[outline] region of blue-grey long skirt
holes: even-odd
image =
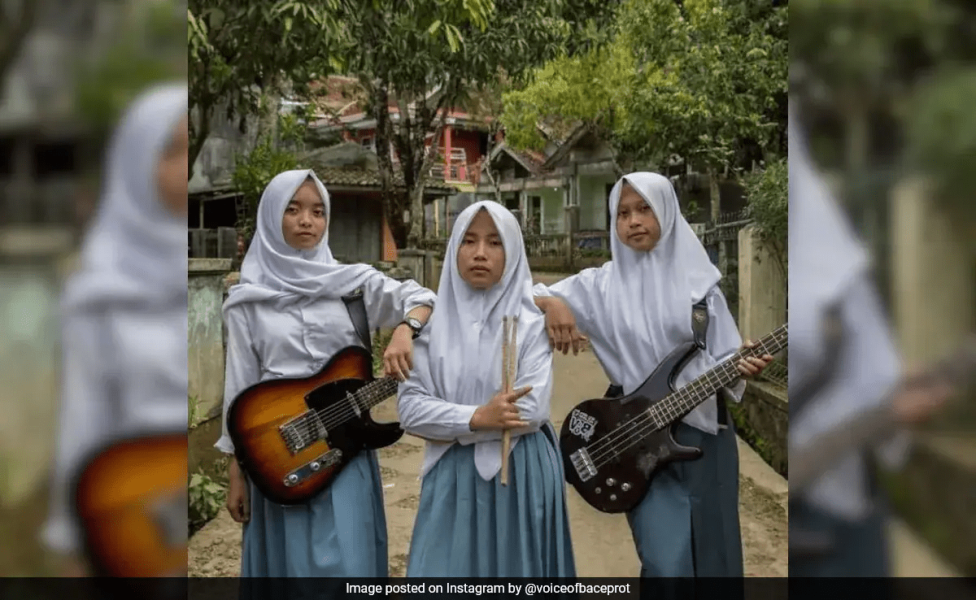
[[[891,577],[891,562],[886,533],[888,510],[886,499],[878,483],[872,460],[868,457],[868,474],[873,504],[872,511],[862,519],[852,522],[843,520],[811,505],[802,498],[791,499],[789,524],[790,536],[789,577],[871,577],[878,578]],[[813,548],[805,548],[804,541],[812,541],[817,542]]]
[[[412,536],[407,577],[575,577],[575,571],[566,502],[562,463],[554,441],[556,437],[550,424],[541,431],[520,437],[509,458],[509,481],[507,487],[500,485],[500,474],[489,482],[481,478],[474,464],[474,446],[453,445],[423,478],[420,504]]]
[[[375,451],[365,451],[353,459],[324,491],[303,505],[283,506],[267,500],[254,485],[250,486],[250,520],[244,528],[241,577],[388,577],[387,532],[380,473]]]
[[[738,453],[735,433],[729,417],[729,427],[711,435],[680,422],[675,429],[675,440],[680,444],[701,448],[704,454],[697,460],[672,463],[656,474],[644,499],[628,516],[642,566],[640,577],[742,577],[744,570],[738,511]]]

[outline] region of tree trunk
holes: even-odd
[[[268,85],[262,88],[261,95],[260,114],[258,120],[258,129],[254,140],[258,143],[263,136],[267,136],[272,145],[276,147],[280,145],[278,122],[280,100],[280,96],[275,78],[272,78]]]
[[[0,9],[0,92],[3,88],[7,80],[8,72],[19,55],[23,44],[34,27],[39,11],[48,4],[43,0],[22,0],[20,14],[16,15],[11,19],[6,18],[5,10]]]
[[[385,87],[381,86],[374,87],[371,81],[362,80],[364,88],[373,99],[373,115],[376,120],[376,127],[375,136],[378,167],[378,175],[380,179],[384,212],[396,247],[401,249],[406,247],[408,228],[404,220],[404,212],[410,206],[394,188],[393,169],[393,163],[391,155],[392,141],[392,134],[389,113],[389,92]]]
[[[408,225],[403,216],[408,212],[409,204],[409,196],[395,192],[384,198],[383,204],[385,216],[395,244],[398,249],[408,248],[408,236],[409,230]]]
[[[423,150],[419,175],[413,189],[410,192],[410,228],[408,234],[409,246],[417,248],[424,234],[424,227],[425,223],[424,214],[423,199],[426,183],[429,177],[429,172],[438,156],[439,139],[445,124],[444,113],[438,118],[432,141],[432,147],[430,151]]]
[[[195,125],[191,119],[188,163],[191,170],[190,176],[192,177],[192,169],[210,133],[210,121],[212,117],[212,107],[201,104],[198,108],[198,121]]]
[[[716,230],[720,223],[721,215],[720,189],[717,172],[714,167],[709,167],[707,171],[709,182],[709,191],[711,207],[711,218],[713,226]],[[723,277],[728,276],[728,255],[725,241],[720,241],[717,243],[718,251],[718,267]]]
[[[709,189],[710,205],[711,209],[710,214],[713,224],[717,226],[721,216],[720,189],[717,172],[713,167],[708,167],[707,174],[709,181]]]

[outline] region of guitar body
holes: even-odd
[[[282,379],[263,382],[250,387],[236,398],[228,411],[227,426],[234,445],[237,458],[249,477],[267,498],[279,504],[290,505],[304,503],[327,487],[346,465],[364,449],[377,449],[391,445],[402,437],[403,432],[398,423],[380,424],[372,420],[368,409],[361,408],[351,397],[373,380],[371,354],[361,347],[348,347],[336,354],[319,373],[304,379]]]
[[[185,431],[127,440],[114,444],[99,452],[88,462],[78,478],[74,487],[76,511],[83,529],[89,560],[98,575],[110,577],[185,577],[187,570],[187,494],[188,490],[187,435]]]
[[[657,430],[641,421],[628,425],[651,407],[676,390],[674,379],[698,351],[694,343],[687,343],[673,351],[635,392],[619,399],[595,399],[582,402],[571,411],[561,428],[560,445],[567,480],[587,503],[604,513],[620,513],[630,511],[639,504],[647,492],[654,474],[671,462],[692,460],[701,457],[701,449],[678,444],[673,437],[673,425]],[[636,440],[640,440],[626,449],[619,445],[624,440]],[[594,447],[582,461],[580,451],[585,452]]]

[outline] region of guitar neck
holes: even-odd
[[[818,479],[821,474],[837,463],[848,454],[885,437],[899,428],[890,402],[886,401],[871,409],[866,410],[858,417],[824,434],[801,447],[793,447],[789,448],[790,470],[790,489],[799,491]]]
[[[788,325],[784,324],[755,343],[755,349],[741,349],[729,358],[661,401],[652,408],[664,422],[674,422],[686,415],[713,395],[721,388],[729,385],[742,376],[736,365],[744,358],[775,354],[788,345]]]
[[[789,450],[790,468],[790,488],[800,490],[816,480],[832,466],[849,454],[879,442],[900,429],[901,425],[895,414],[894,403],[896,395],[907,389],[929,387],[940,383],[954,387],[971,383],[976,377],[976,336],[970,335],[953,353],[920,375],[902,381],[875,407],[864,411],[858,416],[843,423],[800,446],[791,445]]]
[[[357,403],[363,410],[368,410],[376,406],[396,394],[399,383],[396,379],[385,377],[373,381],[362,387],[355,395]]]

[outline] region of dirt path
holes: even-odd
[[[740,441],[740,518],[747,576],[787,576],[787,483],[767,465],[745,444]],[[572,489],[567,492],[578,574],[582,576],[635,576],[639,571],[639,564],[625,516],[600,513],[586,505]],[[406,435],[401,442],[380,452],[389,538],[390,571],[393,576],[404,575],[421,484],[417,479],[422,459],[423,441]],[[240,562],[240,527],[222,510],[221,515],[193,537],[190,544],[190,576],[237,576]],[[601,368],[592,353],[585,352],[576,357],[557,355],[554,368],[555,385],[552,415],[557,431],[572,407],[581,400],[600,396],[608,384]],[[377,420],[395,420],[395,403],[389,400],[375,411]]]

